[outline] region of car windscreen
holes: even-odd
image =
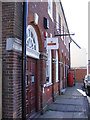
[[[88,76],[88,80],[90,81],[90,76]]]

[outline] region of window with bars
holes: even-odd
[[[48,0],[48,13],[52,20],[53,16],[53,1],[52,0]]]
[[[61,34],[63,34],[63,21],[61,17]],[[63,36],[61,36],[62,41],[63,40]]]
[[[66,46],[66,36],[64,36],[64,43]],[[66,34],[65,29],[64,30],[64,34]]]
[[[59,14],[57,8],[56,9],[56,30],[59,31]]]

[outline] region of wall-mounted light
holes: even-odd
[[[39,17],[37,13],[34,13],[34,24],[37,25],[38,25]]]

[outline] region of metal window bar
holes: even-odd
[[[54,35],[57,36],[69,36],[69,34],[64,34],[63,31],[64,33],[63,29],[64,31],[63,26],[60,26],[62,25],[55,20],[54,21]],[[59,29],[56,28],[56,26],[59,26]]]

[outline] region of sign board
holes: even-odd
[[[47,49],[50,50],[58,49],[59,45],[58,42],[58,38],[46,38],[47,44]]]

